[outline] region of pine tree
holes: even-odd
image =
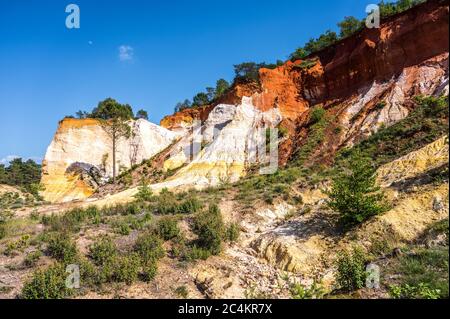
[[[333,178],[331,190],[327,193],[330,199],[327,205],[332,209],[341,214],[341,221],[346,228],[362,223],[371,217],[379,214],[386,210],[386,206],[384,202],[385,197],[379,186],[376,183],[376,179],[375,170],[371,163],[370,159],[363,157],[360,153],[356,153],[350,162],[350,167],[348,171],[340,174]]]

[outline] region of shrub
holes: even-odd
[[[4,224],[5,223],[0,222],[0,240],[6,237],[6,228]]]
[[[332,45],[338,41],[338,36],[334,31],[328,30],[326,32],[322,34],[316,39],[312,38],[305,44],[304,48],[306,52],[311,53],[317,52],[331,45]]]
[[[342,251],[340,252],[336,261],[337,271],[337,275],[336,280],[342,289],[349,291],[353,291],[364,287],[367,275],[365,268],[366,257],[363,251],[359,248],[354,248],[352,252]]]
[[[8,256],[11,255],[17,251],[22,251],[27,247],[29,246],[30,242],[30,235],[26,234],[26,235],[21,236],[21,238],[15,241],[9,242],[4,252],[4,254]]]
[[[65,271],[65,265],[58,263],[44,270],[38,270],[33,273],[31,280],[25,283],[21,293],[21,298],[26,299],[61,299],[69,297],[73,294],[73,290],[66,287],[66,280],[67,274]]]
[[[109,237],[104,237],[93,244],[89,248],[89,255],[93,260],[95,264],[99,266],[103,265],[112,260],[116,257],[118,253],[117,249],[115,245]]]
[[[200,210],[202,206],[199,200],[195,197],[191,197],[185,200],[179,205],[177,213],[182,214],[187,214],[194,213]]]
[[[289,290],[291,295],[293,299],[321,299],[325,295],[325,291],[321,283],[314,281],[312,285],[310,287],[306,287],[299,283],[290,283],[289,286]]]
[[[47,251],[48,255],[67,265],[73,262],[77,259],[78,251],[76,246],[74,242],[70,240],[69,236],[65,234],[56,233],[49,239]]]
[[[151,201],[153,198],[153,194],[151,189],[148,185],[143,182],[139,188],[138,189],[138,193],[134,196],[136,199],[136,200],[144,202],[149,201]]]
[[[324,110],[322,106],[317,106],[313,108],[310,115],[310,124],[315,124],[321,121],[324,117],[326,113],[325,108]]]
[[[129,285],[137,280],[141,265],[140,258],[138,254],[131,254],[128,256],[119,256],[114,259],[114,273],[113,277],[115,282],[124,282]]]
[[[100,223],[101,215],[99,209],[95,206],[91,206],[85,209],[85,214],[86,214],[88,219],[94,224],[98,224]]]
[[[100,223],[100,213],[96,207],[90,207],[86,209],[77,208],[64,213],[61,215],[57,215],[53,214],[50,216],[42,216],[42,223],[47,226],[49,226],[51,230],[55,231],[64,232],[76,232],[80,230],[83,223],[91,222],[92,223]]]
[[[389,292],[391,296],[395,299],[439,299],[441,292],[439,289],[434,289],[430,288],[427,284],[421,283],[416,286],[411,286],[407,284],[401,285],[400,286],[394,285],[389,287]]]
[[[157,198],[156,208],[156,212],[163,215],[176,214],[189,214],[194,213],[200,210],[202,206],[199,200],[194,196],[190,196],[180,202],[173,193],[165,189],[164,189]]]
[[[176,219],[172,217],[162,217],[158,222],[158,229],[157,229],[159,236],[165,240],[170,240],[178,236],[180,232]]]
[[[121,235],[129,235],[131,231],[131,227],[130,226],[126,221],[122,221],[116,225],[116,232]]]
[[[300,47],[301,48],[297,48],[295,52],[293,52],[290,56],[290,60],[293,61],[303,59],[307,57],[309,53],[305,49]]]
[[[189,294],[188,291],[187,287],[183,285],[184,286],[180,286],[175,289],[175,293],[179,296],[184,299],[187,299]]]
[[[371,163],[370,159],[362,157],[360,153],[356,153],[351,162],[350,171],[346,173],[334,176],[331,191],[327,192],[330,198],[328,205],[330,208],[340,213],[341,221],[345,227],[350,227],[363,222],[369,218],[385,211],[388,207],[383,203],[384,195],[376,184],[376,179],[375,170]]]
[[[33,267],[35,266],[42,255],[42,252],[40,251],[33,251],[26,255],[25,259],[24,260],[24,265],[27,267]]]
[[[142,210],[142,207],[137,203],[131,203],[127,204],[117,204],[113,206],[105,207],[101,210],[104,215],[111,216],[120,215],[124,216],[131,215],[135,215],[139,214]]]
[[[186,257],[187,260],[196,260],[200,259],[201,260],[205,260],[209,258],[212,254],[210,250],[211,249],[207,249],[200,247],[196,246],[198,245],[193,245],[188,251],[185,257]]]
[[[134,247],[135,252],[137,252],[141,257],[145,264],[150,261],[155,261],[160,258],[164,257],[164,250],[162,246],[162,242],[159,237],[151,233],[147,233],[140,236],[137,240]]]
[[[142,276],[142,280],[146,282],[150,282],[151,281],[156,277],[158,268],[157,266],[157,262],[154,260],[147,262],[143,267]]]
[[[229,225],[226,230],[225,235],[226,240],[230,242],[235,242],[238,240],[240,233],[240,228],[238,224],[237,223],[233,223]]]
[[[222,240],[224,237],[224,225],[221,213],[217,205],[213,204],[214,205],[210,205],[208,210],[200,213],[195,217],[193,231],[198,237],[197,241],[200,247],[208,250],[214,255],[218,254],[221,250]]]
[[[304,70],[308,70],[315,66],[317,64],[317,60],[308,59],[303,61],[297,66],[294,66]]]

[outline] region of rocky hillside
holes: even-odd
[[[145,122],[133,124],[135,132],[133,140],[123,140],[119,146],[119,165],[125,170],[150,158],[170,145],[165,159],[155,170],[170,172],[167,179],[151,187],[156,191],[163,188],[176,189],[201,188],[218,185],[224,180],[233,182],[244,176],[252,165],[256,163],[254,149],[261,142],[260,131],[268,127],[276,127],[284,133],[279,146],[278,162],[282,165],[293,163],[299,165],[330,164],[338,150],[351,145],[378,131],[380,127],[389,126],[405,118],[414,108],[413,96],[448,95],[448,3],[444,1],[431,1],[385,20],[380,29],[366,29],[303,60],[290,61],[274,69],[261,69],[259,82],[236,83],[217,104],[201,108],[188,109],[165,118],[160,122],[163,128]],[[50,201],[68,201],[92,196],[97,188],[105,184],[96,178],[80,178],[88,169],[110,177],[110,144],[100,126],[91,120],[77,121],[64,119],[45,157],[43,183],[46,188],[43,196]],[[326,110],[326,116],[316,124],[311,120],[314,110],[321,111]],[[135,174],[133,185],[142,177]],[[182,139],[171,145],[177,135]],[[122,186],[114,192],[126,189]],[[126,197],[134,192],[128,190]]]
[[[218,101],[205,107],[186,109],[164,118],[159,126],[142,120],[128,122],[133,134],[119,141],[116,153],[122,170],[115,184],[108,182],[112,174],[111,143],[100,122],[93,119],[66,119],[61,122],[44,160],[42,182],[46,189],[41,193],[49,203],[34,207],[11,205],[11,195],[1,194],[5,201],[0,223],[0,297],[171,298],[448,298],[448,149],[449,112],[448,107],[449,1],[430,0],[409,10],[385,19],[379,29],[363,30],[302,60],[289,61],[273,69],[260,69],[258,81],[236,81]],[[342,222],[342,212],[330,205],[336,185],[345,185],[341,178],[359,166],[365,168],[353,180],[360,182],[363,176],[382,189],[372,188],[370,194],[384,193],[378,200],[383,204],[374,214],[362,217],[351,227]],[[71,262],[81,266],[82,288],[75,291],[64,288],[64,267]],[[380,287],[374,289],[364,288],[364,269],[368,264],[381,268]],[[278,128],[274,137],[267,128]],[[278,152],[271,153],[271,145],[276,145]]]
[[[342,147],[373,133],[382,125],[391,125],[406,116],[414,105],[409,101],[416,95],[448,94],[448,1],[429,1],[402,14],[391,17],[383,23],[379,29],[366,29],[304,60],[290,61],[274,70],[260,69],[260,83],[235,84],[228,94],[222,99],[221,103],[239,104],[243,97],[250,97],[254,107],[264,112],[273,109],[278,109],[282,116],[284,127],[289,130],[289,137],[280,148],[284,151],[280,159],[283,164],[289,160],[293,152],[304,142],[308,124],[309,114],[314,107],[321,106],[334,116],[333,126],[343,128],[338,136],[329,137],[325,143],[322,152],[327,155]],[[161,121],[161,125],[170,129],[180,127],[187,128],[194,118],[204,122],[214,106],[196,110],[187,110],[165,118]]]

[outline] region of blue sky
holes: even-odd
[[[16,1],[0,0],[0,161],[12,155],[28,158],[43,158],[60,119],[79,110],[89,110],[106,97],[112,97],[123,103],[130,103],[135,110],[143,108],[148,111],[152,122],[158,123],[163,116],[172,113],[175,104],[214,84],[219,77],[231,80],[233,76],[233,64],[247,61],[268,62],[284,59],[299,46],[327,29],[337,30],[336,23],[346,15],[365,16],[365,5],[378,1],[364,0],[316,1],[264,0],[191,1],[143,0],[74,0],[70,1],[42,0]],[[78,4],[81,12],[81,28],[69,30],[65,25],[65,7],[71,3]]]

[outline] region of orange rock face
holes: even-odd
[[[253,102],[256,107],[263,111],[266,111],[272,108],[278,108],[283,116],[283,118],[294,120],[301,114],[308,110],[309,103],[302,96],[299,84],[301,83],[300,78],[300,72],[293,69],[299,62],[295,64],[289,61],[287,63],[274,69],[260,69],[260,79],[262,92],[253,95]]]
[[[449,22],[449,0],[430,0],[409,10],[386,19],[378,29],[366,29],[327,48],[309,58],[315,62],[306,61],[290,61],[274,69],[260,69],[260,83],[237,83],[214,105],[200,109],[185,110],[163,119],[161,125],[167,128],[176,129],[197,119],[204,121],[217,104],[239,104],[244,96],[251,97],[255,107],[263,111],[278,108],[283,118],[282,126],[288,131],[289,138],[284,140],[280,146],[280,163],[285,164],[294,150],[299,148],[307,135],[307,125],[310,108],[321,103],[336,120],[326,133],[329,138],[320,146],[327,148],[318,158],[327,158],[331,160],[338,149],[361,139],[374,132],[380,124],[390,125],[406,116],[410,110],[410,101],[413,96],[420,94],[430,95],[435,93],[439,86],[446,86],[442,81],[448,78]],[[384,109],[376,111],[377,105],[385,105]],[[335,131],[343,131],[339,135]]]
[[[404,13],[391,17],[382,23],[380,29],[367,29],[330,47],[318,53],[317,56],[323,69],[323,73],[302,74],[302,86],[305,98],[314,104],[326,102],[335,99],[344,99],[355,93],[359,89],[375,81],[385,81],[401,73],[403,69],[416,65],[432,57],[449,51],[449,12],[448,1],[442,1],[434,0],[418,6]]]
[[[207,106],[199,108],[194,108],[186,109],[171,115],[165,117],[161,120],[160,125],[165,128],[176,131],[182,129],[187,126],[189,126],[196,120],[205,121],[213,108],[212,106]]]

